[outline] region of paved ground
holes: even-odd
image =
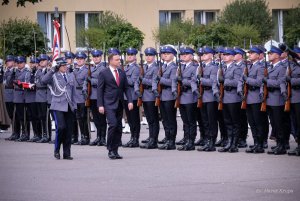
[[[201,153],[197,151],[186,152],[133,149],[120,148],[120,154],[124,156],[123,160],[112,161],[107,158],[107,152],[104,147],[72,146],[73,161],[55,160],[53,156],[53,145],[47,144],[8,142],[3,139],[9,136],[9,132],[0,133],[0,201],[82,201],[163,201],[205,201],[209,200],[228,201],[254,200],[291,201],[299,200],[300,194],[300,158],[289,156],[272,156],[265,154],[254,155],[245,153],[243,148],[239,153]],[[147,137],[147,126],[142,126],[141,140]],[[123,135],[123,142],[128,141],[129,135]],[[291,140],[292,149],[297,145]],[[179,119],[179,129],[183,125]],[[178,133],[180,139],[183,132]],[[248,144],[252,143],[249,137]],[[270,145],[275,144],[271,140]],[[160,136],[163,137],[163,131]]]

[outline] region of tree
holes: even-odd
[[[90,47],[95,48],[103,48],[105,41],[106,48],[110,47],[114,47],[118,48],[123,51],[129,47],[139,48],[142,44],[144,39],[144,35],[139,29],[135,27],[130,23],[126,21],[123,17],[116,14],[110,11],[107,11],[101,14],[100,18],[91,19],[92,23],[89,24],[89,28],[81,31],[81,40],[85,40]]]
[[[41,0],[17,0],[17,7],[21,6],[24,7],[25,7],[25,3],[28,2],[33,4],[43,1]],[[2,5],[8,5],[10,2],[10,0],[3,0],[2,3]]]
[[[44,52],[45,42],[48,42],[48,39],[45,39],[42,31],[38,24],[32,22],[28,19],[10,19],[7,21],[2,21],[0,24],[0,36],[1,34],[0,44],[2,57],[9,54],[16,55],[22,55],[27,56],[34,55],[35,48],[34,43],[34,34],[36,39],[36,47],[38,52]]]
[[[228,4],[227,4],[221,14],[219,21],[224,24],[229,25],[239,25],[250,26],[250,24],[254,28],[258,30],[260,38],[264,41],[268,40],[271,37],[274,25],[272,22],[272,19],[270,11],[266,2],[266,0],[236,0]]]
[[[299,22],[300,16],[300,3],[297,7],[287,11],[283,18],[284,20],[284,24],[283,22],[284,28],[284,40],[289,46],[293,46],[294,44],[299,42],[300,38],[300,20]]]

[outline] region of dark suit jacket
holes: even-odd
[[[106,69],[100,72],[98,80],[98,91],[97,95],[98,97],[97,99],[98,107],[104,106],[105,109],[117,109],[120,101],[124,104],[124,92],[126,96],[128,101],[128,102],[132,103],[132,98],[129,87],[127,79],[125,74],[123,70],[117,69],[118,71],[120,82],[120,86],[118,86],[114,77],[114,76],[111,71],[110,68],[106,68]]]

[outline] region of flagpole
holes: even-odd
[[[53,42],[53,47],[52,45],[53,51],[53,61],[55,61],[59,56],[60,58],[60,30],[59,32],[60,27],[59,20],[58,7],[55,7],[54,17],[53,24],[54,31]]]

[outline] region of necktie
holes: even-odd
[[[116,80],[117,85],[119,86],[120,82],[119,77],[117,70],[114,70],[115,74]]]
[[[67,81],[66,74],[63,74],[63,76],[66,83]]]
[[[225,64],[224,68],[224,72],[228,71],[227,70],[227,66]]]
[[[145,68],[147,72],[148,69],[148,64],[145,64]]]
[[[184,71],[186,66],[186,64],[183,64],[182,67],[182,71]]]

